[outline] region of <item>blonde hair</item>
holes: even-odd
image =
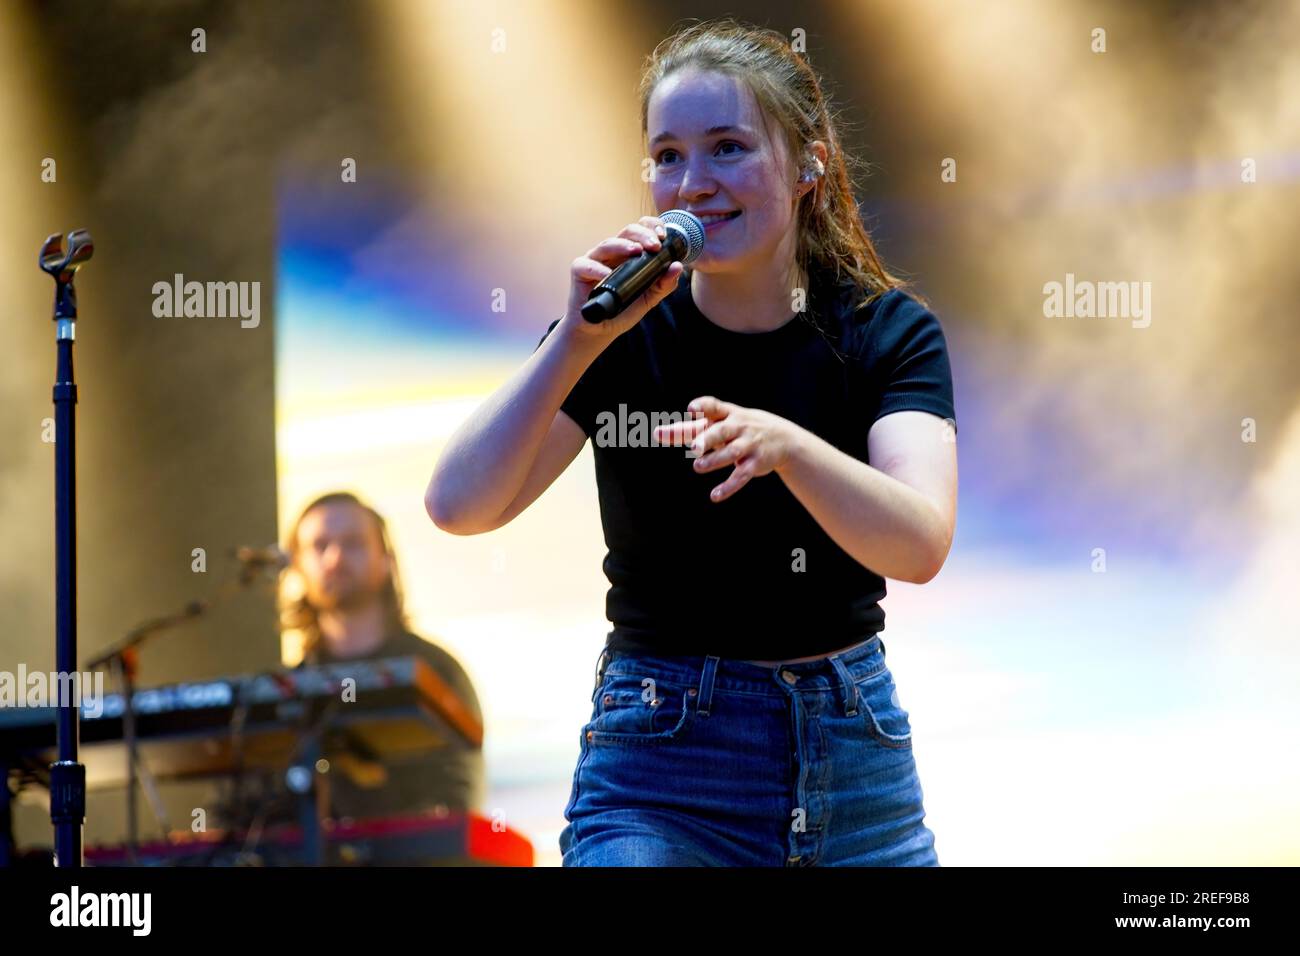
[[[389,634],[409,629],[397,560],[385,521],[377,511],[350,492],[331,492],[315,499],[302,510],[290,529],[284,549],[291,559],[291,564],[282,575],[279,593],[279,618],[282,631],[297,631],[301,638],[303,660],[311,659],[319,645],[320,637],[317,609],[309,600],[297,569],[299,532],[302,522],[310,512],[319,507],[344,503],[357,506],[367,513],[373,522],[388,560],[389,574],[381,596]]]
[[[805,58],[794,51],[784,35],[727,18],[695,23],[664,39],[645,60],[639,86],[643,146],[648,153],[648,104],[654,90],[667,76],[689,68],[716,71],[739,78],[751,91],[765,114],[779,124],[791,154],[800,168],[813,161],[807,146],[818,139],[826,145],[827,160],[823,174],[813,180],[814,187],[799,199],[795,265],[811,278],[816,270],[829,270],[838,284],[846,275],[866,296],[855,307],[860,308],[888,290],[907,287],[907,282],[886,270],[863,223],[855,197],[853,174],[866,165],[842,149],[837,115],[822,89],[822,83]]]

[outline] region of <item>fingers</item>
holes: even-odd
[[[643,291],[637,301],[641,307],[648,311],[669,295],[676,286],[684,267],[678,262],[674,262]]]
[[[629,224],[618,234],[622,238],[634,240],[650,251],[656,251],[660,245],[660,238],[653,226],[648,226],[639,222]]]
[[[623,237],[612,237],[604,240],[586,253],[586,257],[603,263],[612,267],[620,264],[625,260],[639,254],[642,250],[641,244],[634,240]]]
[[[727,417],[739,407],[711,396],[701,396],[688,404],[688,414],[699,416],[683,422],[657,426],[654,430],[655,440],[667,444],[691,443],[691,450],[699,455],[693,463],[694,472],[702,474],[730,465],[734,465],[730,476],[710,491],[710,500],[716,503],[731,497],[756,474],[757,462],[754,441],[746,437],[744,423]]]
[[[666,237],[666,227],[663,222],[659,217],[651,216],[642,216],[639,220],[640,224],[646,226],[656,233],[657,236],[661,239]]]
[[[616,236],[607,238],[571,262],[570,312],[578,310],[583,296],[611,275],[617,267],[647,251],[653,254],[662,248],[661,238],[666,237],[666,228],[657,217],[643,216],[638,222],[630,223]],[[681,262],[674,262],[641,292],[640,296],[624,310],[626,314],[624,326],[611,326],[619,331],[631,325],[673,291],[676,287],[685,267]]]
[[[750,459],[746,458],[739,462],[725,481],[710,491],[710,500],[715,503],[727,499],[746,484],[753,476],[753,472]]]
[[[720,421],[738,407],[710,396],[702,396],[689,403],[687,410],[688,419],[684,422],[658,426],[654,430],[655,436],[665,443],[678,444],[693,440],[707,429],[716,421]],[[728,442],[738,432],[738,428],[729,428],[726,433]],[[713,441],[700,446],[700,451],[706,451]]]
[[[705,418],[696,419],[656,426],[653,431],[654,439],[662,444],[677,446],[691,441],[709,426],[710,422]]]
[[[737,463],[747,457],[753,449],[753,443],[743,438],[739,438],[729,442],[715,451],[702,455],[694,460],[693,464],[694,470],[698,473],[706,473],[733,463]]]
[[[625,256],[598,247],[592,251],[597,256],[601,256],[606,261],[599,261],[591,255],[578,257],[571,262],[571,275],[575,290],[580,294],[582,290],[594,288],[614,273],[612,266],[617,266]],[[640,295],[624,312],[629,319],[639,320],[641,314],[646,313],[673,292],[684,270],[682,263],[673,261]],[[601,246],[620,243],[624,240],[611,239]]]
[[[711,419],[723,419],[736,408],[733,404],[719,400],[712,396],[702,396],[693,400],[687,407],[687,411],[700,413]]]
[[[671,292],[677,286],[679,278],[685,269],[684,265],[679,262],[672,262],[649,288],[655,300],[662,298]]]
[[[574,259],[571,265],[571,271],[574,278],[586,282],[598,283],[611,274],[613,270],[608,266],[588,256],[581,256]]]
[[[656,233],[656,228],[662,233],[667,234],[656,218],[646,216],[637,223],[631,223],[622,230],[618,236],[605,239],[586,253],[584,257],[613,267],[634,256],[639,255],[643,250],[656,251],[661,247],[660,234]]]
[[[702,454],[712,449],[729,443],[741,433],[743,426],[732,420],[723,419],[717,421],[696,438],[692,445],[692,449]]]

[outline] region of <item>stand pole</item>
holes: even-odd
[[[66,251],[63,234],[53,234],[44,241],[38,260],[41,268],[55,279],[56,287],[53,319],[56,326],[56,379],[53,389],[55,419],[56,669],[69,680],[59,682],[62,689],[79,688],[76,653],[75,407],[78,398],[73,369],[73,349],[77,311],[74,281],[77,269],[93,256],[93,241],[85,229],[69,232]],[[58,702],[57,728],[58,760],[50,767],[50,813],[55,835],[55,866],[76,868],[82,865],[82,840],[85,811],[85,767],[78,762],[79,726],[79,700],[64,692]]]

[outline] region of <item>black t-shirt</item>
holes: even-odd
[[[723,502],[711,502],[708,493],[731,473],[732,465],[697,475],[685,446],[650,445],[653,424],[686,419],[687,403],[703,395],[777,414],[812,432],[851,456],[868,463],[867,434],[878,417],[901,410],[922,410],[955,422],[952,381],[945,338],[937,318],[906,293],[894,289],[855,310],[867,295],[823,270],[814,271],[806,309],[772,332],[736,333],[711,322],[695,306],[688,276],[634,327],[617,337],[592,363],[560,407],[591,437],[606,546],[608,645],[613,649],[746,659],[784,659],[815,655],[853,643],[883,629],[885,580],[853,559],[825,533],[775,472],[753,479]]]
[[[343,773],[330,774],[331,811],[335,817],[369,818],[417,812],[441,806],[457,811],[481,810],[485,801],[485,765],[482,751],[467,744],[457,744],[408,758],[384,762],[388,781],[379,788],[366,788],[354,783]],[[444,649],[410,632],[402,632],[392,636],[376,650],[360,659],[371,660],[392,657],[414,656],[424,659],[464,702],[478,722],[482,724],[482,714],[478,698],[469,677],[456,659]],[[333,657],[322,642],[307,663],[340,664],[350,660]]]

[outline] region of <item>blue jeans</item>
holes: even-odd
[[[821,660],[772,667],[713,656],[658,656],[602,651],[598,666],[592,719],[584,726],[560,843],[564,866],[781,866],[840,865],[939,866],[932,831],[924,825],[923,795],[915,766],[908,713],[900,705],[879,634],[848,650]]]

